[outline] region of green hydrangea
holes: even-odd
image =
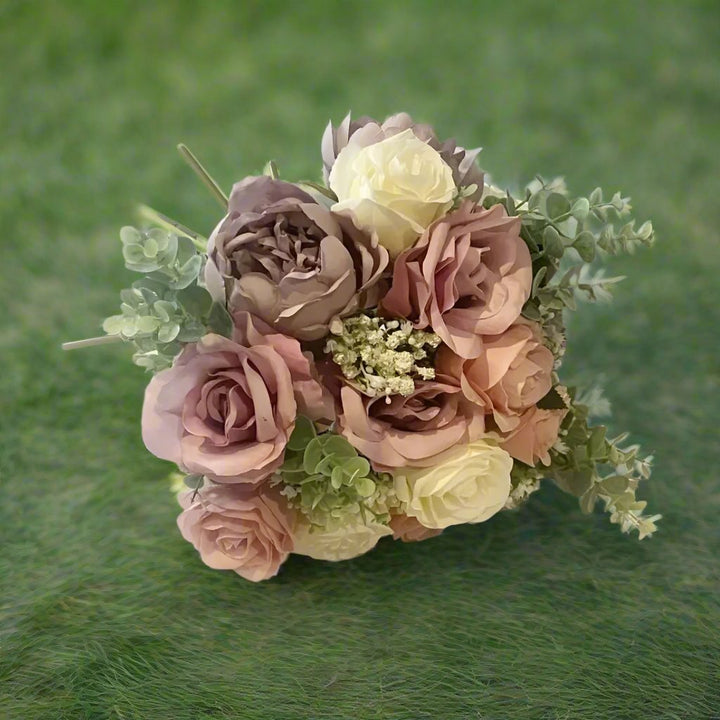
[[[331,336],[326,343],[325,350],[340,368],[344,376],[366,395],[372,397],[396,394],[408,396],[415,390],[415,379],[430,380],[436,376],[433,364],[434,353],[441,341],[437,334],[414,329],[410,322],[393,319],[386,319],[365,314],[361,314],[333,322],[330,328]]]
[[[359,456],[356,450],[345,438],[332,432],[317,433],[313,423],[305,417],[299,417],[288,443],[284,463],[276,473],[273,483],[281,488],[281,492],[287,499],[289,505],[306,516],[312,525],[330,530],[347,525],[360,519],[365,522],[371,521],[385,523],[389,522],[389,509],[393,503],[392,480],[390,474],[374,472],[366,458]]]

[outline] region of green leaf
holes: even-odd
[[[291,451],[302,452],[306,447],[316,436],[315,428],[311,420],[304,416],[300,415],[296,419],[295,427],[288,442],[287,446]]]
[[[588,199],[584,198],[578,198],[573,204],[570,211],[573,217],[581,221],[585,220],[589,214],[590,206]]]
[[[207,325],[209,330],[213,332],[229,338],[232,334],[233,326],[233,322],[231,317],[224,305],[219,303],[213,303],[207,319]]]
[[[553,192],[546,198],[546,212],[548,217],[552,219],[556,219],[569,213],[570,209],[570,204],[567,198],[562,194]]]
[[[375,492],[376,486],[372,479],[368,477],[361,477],[355,481],[354,486],[357,493],[362,497],[370,497]]]
[[[572,246],[578,253],[583,261],[587,262],[591,262],[594,260],[596,251],[595,246],[595,239],[592,233],[588,231],[582,231],[577,237],[573,243]]]
[[[590,438],[588,444],[588,448],[590,457],[596,460],[606,458],[606,443],[605,445],[606,429],[604,426],[597,426],[592,428]]]
[[[363,457],[358,456],[343,461],[342,466],[343,470],[347,475],[356,477],[365,476],[370,472],[370,465],[367,459]]]
[[[323,453],[321,444],[317,438],[313,438],[308,444],[304,451],[303,460],[303,464],[305,471],[308,475],[312,475],[316,473],[316,468],[323,458]]]
[[[537,403],[537,407],[541,409],[551,410],[556,409],[567,409],[567,404],[555,388],[551,388],[551,390]]]
[[[183,479],[184,484],[189,488],[193,490],[199,490],[202,486],[204,482],[204,476],[197,474],[188,474]]]
[[[562,257],[564,250],[564,246],[561,238],[557,230],[552,225],[545,228],[543,235],[543,246],[546,253],[551,257],[558,258]]]

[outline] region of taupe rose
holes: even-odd
[[[481,409],[465,399],[458,386],[432,381],[418,381],[414,392],[406,397],[399,395],[371,398],[363,395],[354,388],[346,385],[340,390],[337,423],[338,429],[358,451],[370,459],[376,470],[387,470],[405,466],[424,467],[433,465],[437,455],[459,443],[466,443],[481,436],[484,430],[484,418]]]
[[[247,177],[234,186],[229,200],[228,213],[209,239],[207,276],[209,286],[215,287],[217,273],[224,279],[228,305],[232,311],[245,310],[261,318],[279,331],[302,340],[315,340],[325,336],[331,319],[375,305],[387,287],[380,282],[388,263],[388,253],[377,241],[358,229],[351,220],[333,213],[295,185],[267,177]]]

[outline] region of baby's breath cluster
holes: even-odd
[[[331,336],[325,346],[325,350],[340,368],[344,376],[365,394],[371,397],[399,394],[405,396],[411,395],[415,388],[415,379],[432,380],[435,376],[433,365],[434,353],[441,341],[437,334],[414,329],[410,322],[394,319],[387,319],[365,314],[359,314],[342,320],[337,319],[330,326]]]

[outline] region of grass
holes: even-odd
[[[0,507],[0,716],[12,720],[68,718],[414,720],[541,718],[703,720],[720,717],[719,490],[720,297],[718,293],[720,197],[720,10],[715,2],[190,3],[15,2],[0,8],[1,112],[0,192],[1,242]],[[522,509],[480,526],[456,528],[415,547],[385,541],[370,555],[338,565],[291,558],[277,579],[258,586],[204,567],[173,526],[176,509],[167,488],[168,466],[146,454],[138,434],[145,376],[117,346],[63,355],[59,342],[95,334],[128,278],[120,259],[117,228],[131,219],[132,204],[142,200],[205,232],[217,221],[217,207],[173,151],[175,142],[185,141],[225,187],[274,158],[287,178],[316,176],[320,134],[329,117],[339,120],[348,109],[381,117],[403,108],[466,144],[483,144],[482,163],[499,182],[519,184],[536,173],[564,175],[581,192],[598,185],[632,193],[639,218],[653,217],[660,238],[657,248],[611,262],[611,272],[629,275],[612,305],[583,308],[574,320],[567,376],[602,377],[615,407],[614,430],[628,429],[657,459],[656,474],[642,493],[664,517],[659,535],[642,543],[622,535],[600,514],[584,518],[574,500],[549,487]]]

